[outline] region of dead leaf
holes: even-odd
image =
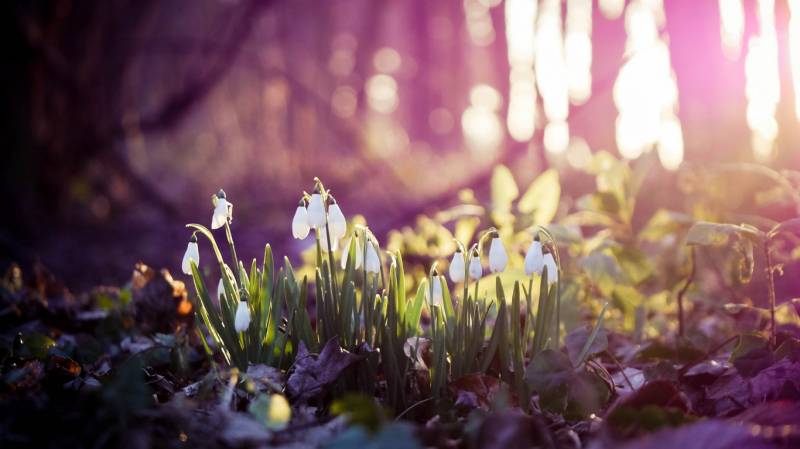
[[[364,358],[364,356],[352,354],[341,348],[338,343],[338,337],[334,337],[326,343],[319,355],[310,354],[304,344],[300,342],[293,373],[289,377],[287,384],[287,391],[294,400],[306,401],[320,394],[326,386],[334,382],[345,369]]]
[[[470,408],[481,408],[488,410],[494,401],[495,396],[499,388],[499,379],[479,373],[474,373],[462,376],[449,384],[448,388],[455,401],[455,405]]]

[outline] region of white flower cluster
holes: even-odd
[[[548,249],[543,247],[537,236],[531,244],[526,253],[524,261],[524,269],[528,276],[535,274],[541,275],[546,268],[548,278],[548,283],[552,284],[558,282],[558,267],[553,255]],[[466,258],[460,246],[455,252],[450,263],[449,270],[450,279],[455,283],[463,282],[467,273],[472,280],[479,280],[483,274],[483,269],[477,245],[470,250],[467,269],[465,271]],[[489,252],[489,268],[492,273],[503,272],[508,264],[508,256],[500,237],[493,231],[491,237]]]
[[[338,203],[332,195],[323,192],[318,183],[314,193],[301,199],[295,212],[292,222],[292,233],[294,238],[301,240],[306,238],[312,229],[319,230],[320,248],[324,251],[328,251],[328,244],[330,243],[330,250],[336,251],[340,242],[347,233],[347,221]],[[347,239],[342,247],[341,268],[346,268],[347,261],[351,240],[355,237],[355,269],[361,268],[362,262],[367,273],[378,274],[381,270],[381,263],[376,243],[367,238],[366,256],[364,255],[362,243],[354,236]],[[330,235],[331,241],[327,242]]]

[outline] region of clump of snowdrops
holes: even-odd
[[[439,273],[438,262],[434,263],[427,278],[419,280],[415,295],[407,293],[414,280],[406,278],[400,252],[382,252],[378,240],[367,226],[349,224],[333,194],[316,178],[311,193],[303,192],[292,219],[291,230],[294,239],[314,238],[315,262],[313,283],[305,277],[298,279],[288,257],[276,268],[270,246],[266,245],[260,267],[254,258],[248,267],[238,258],[231,230],[234,208],[222,189],[212,197],[213,210],[210,229],[200,224],[186,225],[193,230],[182,263],[183,272],[192,276],[197,294],[196,316],[227,364],[246,370],[249,365],[260,363],[287,368],[302,344],[312,352],[334,339],[342,349],[364,356],[352,377],[344,380],[345,386],[374,394],[380,382],[383,398],[398,410],[407,405],[406,388],[412,368],[427,370],[431,395],[441,396],[449,380],[471,373],[487,372],[496,356],[500,358],[500,377],[515,389],[520,400],[531,395],[524,377],[526,362],[549,346],[557,346],[560,339],[559,320],[560,265],[557,241],[545,227],[531,228],[531,242],[524,259],[525,278],[515,280],[510,296],[505,291],[499,275],[506,270],[509,258],[498,230],[490,227],[469,248],[459,241],[448,267],[449,281]],[[198,234],[208,239],[217,262],[205,272],[218,274],[217,293],[211,294],[199,269]],[[488,282],[495,276],[496,298],[478,294],[481,281]],[[214,235],[222,228],[230,251],[227,263]],[[312,321],[307,301],[312,297],[317,319]],[[424,351],[430,351],[430,367],[422,360]],[[430,324],[420,325],[425,308]],[[484,255],[490,272],[484,276]],[[206,345],[210,355],[212,345]]]

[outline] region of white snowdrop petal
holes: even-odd
[[[328,252],[328,234],[327,230],[330,229],[325,225],[320,232],[320,245],[323,252]],[[331,233],[331,251],[337,251],[338,247],[338,240]]]
[[[502,242],[497,236],[491,240],[489,255],[489,264],[491,272],[502,272],[505,268],[508,262],[508,257]]]
[[[480,279],[482,276],[482,268],[481,264],[480,257],[476,256],[473,256],[470,261],[468,269],[471,279],[476,280]]]
[[[195,264],[199,266],[199,250],[197,242],[189,242],[185,253],[182,262],[182,272],[188,275],[192,275],[191,265],[190,261],[194,260]]]
[[[338,204],[334,203],[329,208],[328,214],[329,216],[329,225],[331,230],[332,238],[341,239],[346,234],[347,226],[346,220]]]
[[[380,273],[380,260],[377,252],[373,244],[368,244],[365,265],[365,269],[368,273],[372,273],[376,274]]]
[[[551,253],[549,253],[544,255],[544,266],[547,270],[548,282],[550,284],[555,284],[558,280],[558,272],[557,265],[553,256]]]
[[[454,254],[449,267],[449,275],[452,282],[456,283],[464,281],[465,273],[464,258],[462,252],[459,251]]]
[[[542,247],[540,241],[533,241],[526,254],[524,264],[526,274],[529,276],[535,273],[541,275],[544,264],[543,260]]]
[[[239,301],[235,316],[234,329],[235,327],[236,332],[242,332],[246,330],[249,326],[251,317],[250,316],[250,311],[248,305],[246,301]]]
[[[217,299],[221,301],[223,296],[225,292],[224,286],[224,282],[222,277],[220,277],[217,288]]]
[[[351,242],[353,238],[351,237],[347,239],[342,248],[341,267],[344,271],[345,268],[346,270],[349,253]],[[355,244],[355,262],[354,269],[360,269],[363,259],[363,251],[356,237]]]
[[[311,228],[318,229],[325,225],[325,210],[323,202],[322,195],[317,193],[311,195],[307,211],[308,213],[308,223]]]
[[[212,223],[211,225],[212,229],[218,229],[225,225],[228,221],[229,215],[229,207],[230,203],[224,198],[218,198],[212,217]]]
[[[308,212],[304,206],[298,206],[294,215],[292,222],[292,234],[295,239],[305,239],[308,235],[310,231],[310,228],[308,220]]]
[[[434,305],[443,306],[443,294],[441,276],[435,276],[432,281],[433,283],[432,289],[433,291],[433,295],[432,304]]]

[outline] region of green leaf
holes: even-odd
[[[763,233],[754,228],[748,226],[723,223],[697,222],[688,230],[686,245],[717,246],[722,246],[727,244],[732,236],[751,239],[757,242],[760,241]]]
[[[349,424],[357,426],[362,426],[373,432],[377,431],[385,419],[385,415],[384,411],[372,397],[361,394],[349,394],[334,401],[331,405],[330,412],[335,416],[345,416]]]
[[[636,247],[626,246],[624,247],[616,247],[611,250],[616,258],[618,264],[622,271],[631,283],[637,285],[642,283],[650,278],[654,271],[654,267],[647,255]]]
[[[683,231],[691,226],[693,222],[692,217],[686,214],[671,211],[664,209],[659,209],[650,219],[644,227],[639,233],[639,238],[645,241],[654,242],[658,241],[669,235],[676,234]]]
[[[276,430],[282,430],[287,426],[291,416],[291,408],[284,395],[276,394],[271,395],[261,394],[255,400],[251,402],[248,408],[249,413],[255,417],[255,419],[269,429]]]
[[[645,296],[633,287],[621,284],[615,285],[611,293],[612,300],[615,306],[623,312],[623,320],[624,328],[629,331],[634,330],[636,318],[635,320],[636,309],[645,302]]]
[[[50,349],[56,345],[56,342],[51,338],[40,333],[31,333],[23,337],[22,356],[28,358],[35,358],[43,361],[47,356]]]
[[[551,168],[540,174],[530,185],[516,206],[521,213],[531,214],[532,218],[532,224],[549,224],[554,218],[558,209],[561,193],[559,176],[557,169]]]
[[[769,343],[767,339],[755,333],[744,334],[739,337],[737,345],[731,354],[729,360],[743,377],[752,377],[774,363],[774,356],[772,352],[769,348]]]
[[[623,280],[623,273],[614,256],[605,251],[595,251],[584,257],[580,264],[582,269],[584,270],[591,280],[606,296],[610,294],[617,284]]]
[[[508,168],[503,165],[498,165],[494,170],[491,180],[491,195],[492,209],[493,213],[503,215],[508,214],[511,210],[511,204],[519,196],[519,191],[513,176]]]

